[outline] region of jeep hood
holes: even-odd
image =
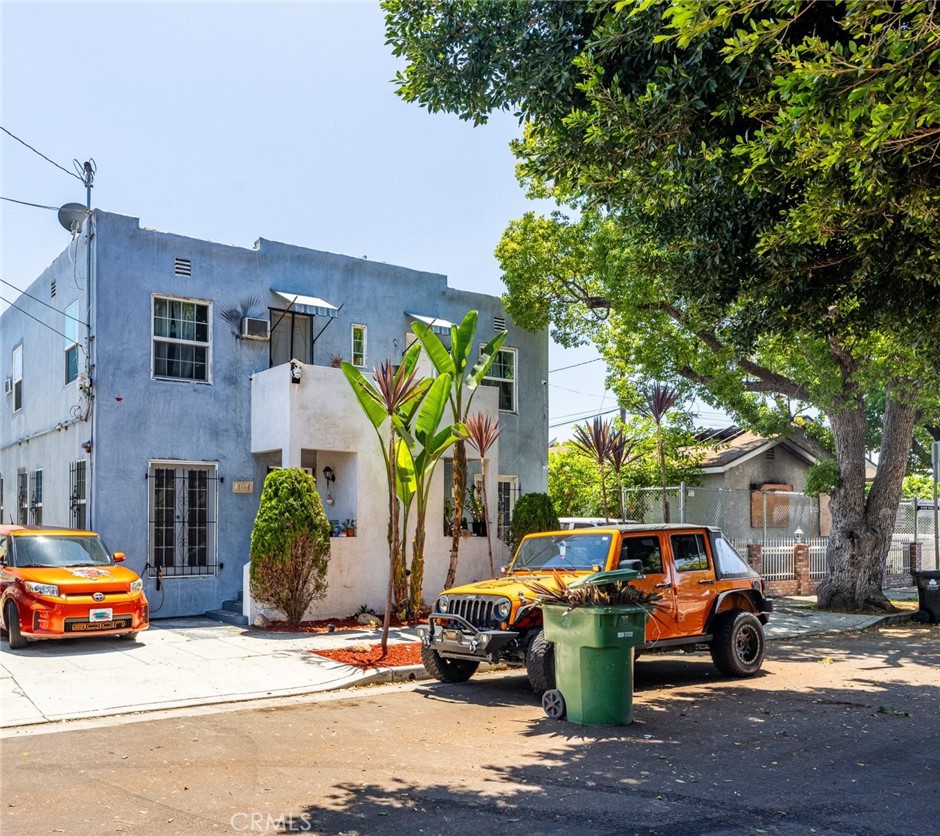
[[[508,576],[471,583],[449,589],[441,594],[454,595],[483,595],[500,596],[515,599],[521,594],[527,598],[534,598],[536,595],[529,585],[535,583],[551,588],[557,588],[560,580],[567,585],[578,578],[592,573],[589,572],[529,572],[521,570]]]

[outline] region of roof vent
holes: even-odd
[[[765,460],[775,460],[775,448],[771,448],[765,452]]]
[[[493,325],[494,331],[506,331],[506,321],[505,317],[501,316],[493,316]]]
[[[50,284],[50,297],[55,299],[56,293],[56,281],[53,279]]]
[[[191,260],[184,258],[176,258],[174,271],[176,276],[191,277]]]

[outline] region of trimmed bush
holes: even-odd
[[[250,591],[254,600],[283,612],[290,625],[298,626],[311,603],[324,597],[327,590],[326,576],[330,554],[330,524],[324,512],[313,478],[297,467],[273,470],[265,480],[251,537],[250,560]]]
[[[523,537],[530,533],[557,530],[560,524],[549,495],[541,493],[531,493],[522,495],[516,503],[513,511],[510,528],[510,549],[514,553]]]

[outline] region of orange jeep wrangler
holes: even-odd
[[[662,594],[647,622],[645,642],[637,648],[637,653],[680,648],[690,650],[709,647],[715,667],[728,676],[751,677],[760,670],[765,650],[764,628],[773,604],[765,597],[763,581],[715,527],[663,524],[659,525],[620,525],[533,534],[524,537],[503,576],[446,590],[438,597],[426,625],[419,627],[423,664],[432,677],[444,682],[466,682],[484,661],[525,667],[533,689],[540,693],[555,687],[553,645],[545,640],[537,595],[529,585],[533,582],[554,588],[595,572],[629,568],[643,573],[630,583],[643,591]]]

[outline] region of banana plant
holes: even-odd
[[[409,617],[413,618],[420,611],[424,571],[427,511],[433,474],[442,456],[460,437],[460,424],[441,426],[454,379],[448,374],[441,374],[434,381],[424,398],[414,424],[413,444],[409,435],[399,437],[398,459],[399,463],[399,496],[404,503],[407,497],[406,514],[413,498],[416,513],[410,573],[408,577],[409,594],[407,608]]]
[[[416,342],[404,355],[397,370],[389,359],[374,369],[374,385],[355,367],[344,361],[341,368],[355,395],[360,406],[376,433],[382,453],[387,477],[389,512],[388,540],[389,544],[389,573],[381,641],[382,655],[386,655],[390,619],[394,603],[394,579],[400,565],[400,575],[404,575],[404,556],[400,551],[399,519],[397,439],[409,435],[411,423],[422,400],[434,382],[429,379],[415,379],[420,347]],[[382,426],[387,423],[387,436],[383,434]]]
[[[426,351],[437,373],[452,375],[453,381],[449,401],[455,423],[463,423],[469,413],[474,393],[491,367],[507,335],[506,331],[499,332],[481,349],[476,363],[471,366],[470,361],[475,340],[478,311],[470,310],[459,325],[451,325],[451,348],[449,352],[435,332],[426,323],[418,322],[412,323],[412,330]],[[467,462],[465,440],[459,439],[454,445],[453,468],[453,501],[454,511],[451,530],[452,542],[445,588],[451,588],[455,582],[466,488]]]

